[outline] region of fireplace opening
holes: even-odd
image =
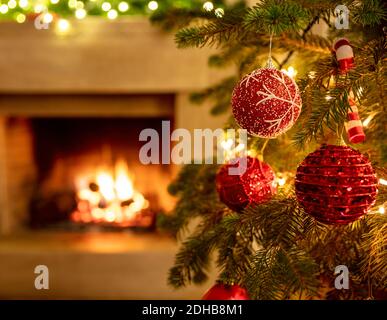
[[[171,179],[172,171],[169,165],[142,165],[138,159],[139,151],[143,143],[137,140],[142,129],[151,128],[157,130],[161,136],[161,120],[173,120],[159,117],[113,118],[62,118],[31,118],[26,119],[31,132],[35,170],[35,180],[29,203],[29,225],[34,228],[53,227],[83,229],[93,226],[120,229],[132,228],[144,230],[154,230],[156,215],[160,212],[170,209],[172,200],[167,193],[167,186]]]

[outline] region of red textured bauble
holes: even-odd
[[[257,204],[265,202],[273,196],[276,192],[275,174],[271,167],[267,164],[251,157],[233,159],[230,163],[223,165],[218,172],[216,178],[216,188],[222,202],[235,211],[241,211],[250,204]],[[236,175],[228,169],[237,169]]]
[[[300,115],[302,102],[299,90],[295,82],[288,76],[284,73],[274,68],[262,68],[254,71],[241,80],[234,89],[232,97],[232,109],[234,117],[239,126],[246,130],[252,135],[264,138],[274,138],[291,128]]]
[[[201,300],[250,300],[247,290],[246,290],[238,285],[235,284],[230,286],[222,284],[219,283],[210,288],[204,295]]]
[[[323,145],[322,147],[307,156],[297,169],[295,185],[297,198],[300,204],[305,210],[309,214],[319,221],[328,224],[347,224],[356,220],[367,213],[375,202],[376,197],[378,190],[378,181],[374,170],[368,158],[359,152],[347,146]]]

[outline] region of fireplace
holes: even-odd
[[[157,214],[170,210],[174,200],[167,194],[167,187],[172,178],[173,170],[172,165],[142,165],[139,160],[139,151],[143,143],[138,138],[141,131],[148,128],[156,129],[161,136],[161,124],[163,120],[170,120],[173,126],[174,114],[174,96],[170,94],[151,94],[146,96],[132,95],[71,95],[36,95],[28,96],[10,95],[2,98],[10,105],[22,107],[24,103],[28,104],[30,115],[17,116],[13,115],[3,119],[3,134],[9,157],[13,160],[7,162],[7,182],[8,206],[14,228],[61,228],[67,230],[86,230],[90,227],[103,229],[116,230],[129,228],[154,231]],[[37,114],[42,105],[53,113]],[[61,110],[55,109],[57,105],[61,105]],[[111,113],[102,113],[108,111],[112,109]]]
[[[118,218],[122,210],[136,202],[145,215],[171,209],[175,200],[168,195],[166,186],[179,169],[174,166],[140,166],[138,159],[138,131],[144,126],[159,129],[162,120],[172,120],[173,127],[186,129],[222,127],[228,116],[215,118],[209,115],[210,105],[194,107],[189,100],[189,93],[200,90],[224,78],[231,70],[210,70],[206,64],[210,50],[177,50],[171,34],[164,33],[141,18],[123,18],[112,21],[91,17],[81,21],[73,20],[71,32],[64,36],[58,36],[54,29],[36,30],[33,23],[16,24],[12,22],[2,22],[0,44],[0,258],[0,298],[109,299],[185,299],[201,297],[204,287],[191,287],[175,292],[166,285],[166,277],[178,246],[173,238],[158,232],[139,232],[132,218],[130,227]],[[35,290],[34,285],[34,268],[42,263],[50,269],[50,290]],[[89,222],[92,209],[107,209],[109,201],[118,213],[109,213],[107,219],[100,219],[98,213]],[[85,199],[93,204],[86,204],[83,219],[73,218],[79,203]],[[118,195],[115,187],[118,181],[133,191],[132,198],[127,194]],[[100,195],[101,184],[107,179],[109,187]],[[114,198],[106,201],[109,196],[113,189]],[[95,202],[89,197],[100,197]]]

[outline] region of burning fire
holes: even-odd
[[[147,226],[151,224],[149,215],[146,220],[142,214],[143,210],[149,208],[149,203],[142,194],[134,189],[133,180],[129,172],[127,164],[124,160],[120,160],[115,163],[114,170],[101,169],[91,176],[78,178],[76,182],[77,197],[78,199],[77,208],[71,215],[71,220],[75,222],[86,223],[97,223],[124,226]]]

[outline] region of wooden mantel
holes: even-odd
[[[157,27],[152,25],[144,18],[125,18],[114,21],[91,17],[82,21],[71,20],[72,27],[67,35],[58,35],[54,26],[46,30],[37,30],[32,22],[21,24],[13,22],[0,22],[0,93],[106,93],[174,93],[200,89],[209,85],[211,80],[223,78],[224,71],[212,70],[207,67],[207,60],[210,50],[206,49],[193,49],[177,50],[172,34],[166,34]]]

